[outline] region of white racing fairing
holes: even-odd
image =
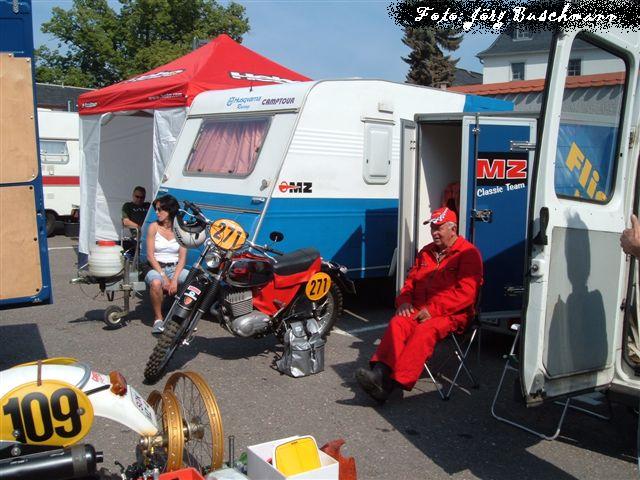
[[[34,384],[40,377],[41,383],[56,381],[71,385],[84,393],[88,398],[93,408],[93,415],[106,418],[117,422],[127,427],[141,435],[155,435],[158,431],[157,423],[154,411],[142,396],[129,385],[124,395],[117,395],[111,391],[111,384],[109,376],[91,370],[90,366],[75,362],[71,359],[65,359],[59,363],[42,363],[40,374],[36,363],[19,366],[0,372],[0,398],[3,402],[3,408],[12,401],[10,393],[25,384]],[[2,421],[13,421],[4,408]],[[13,440],[9,438],[1,438],[0,443]],[[30,411],[34,412],[35,404],[31,404]],[[41,413],[40,417],[47,417],[46,413]],[[41,437],[40,428],[36,428]],[[63,411],[67,407],[61,407]],[[50,411],[45,408],[45,412]]]

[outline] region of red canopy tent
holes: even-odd
[[[130,199],[132,188],[137,185],[145,186],[151,197],[155,195],[186,117],[186,112],[196,95],[204,91],[238,88],[299,81],[306,81],[310,79],[278,64],[237,43],[224,33],[193,52],[148,72],[110,86],[80,95],[79,101],[82,159],[81,180],[81,204],[80,251],[86,254],[97,239],[118,239],[121,233],[121,205]]]
[[[306,81],[310,79],[278,64],[237,43],[227,35],[222,34],[207,44],[182,57],[143,74],[101,89],[85,93],[79,97],[79,115],[88,115],[118,111],[151,109],[189,106],[197,94],[203,91],[227,89],[266,84]]]

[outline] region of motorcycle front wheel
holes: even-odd
[[[167,320],[165,324],[165,328],[160,337],[148,361],[144,371],[144,378],[146,383],[155,383],[162,375],[166,369],[170,360],[182,341],[185,329],[179,324],[173,320]],[[184,326],[188,323],[185,319]]]

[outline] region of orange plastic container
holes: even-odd
[[[175,471],[161,474],[159,478],[161,480],[204,480],[204,477],[193,468],[186,468]]]

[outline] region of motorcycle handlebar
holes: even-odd
[[[244,243],[248,244],[251,247],[260,251],[265,252],[269,252],[278,255],[284,255],[284,252],[277,250],[265,245],[262,245],[256,244],[248,240]]]
[[[184,202],[185,210],[180,210],[176,216],[177,221],[181,229],[191,233],[197,233],[207,226],[208,220],[202,213],[198,206],[186,200]],[[184,219],[185,214],[190,214],[187,210],[191,210],[192,216],[195,221],[185,222]]]
[[[203,214],[199,207],[195,204],[185,199],[184,204],[185,208],[192,211],[196,220],[200,227],[205,225],[210,222]],[[267,252],[282,256],[285,253],[265,245],[259,245],[247,240],[246,243],[251,247],[263,252]],[[187,231],[191,231],[191,229],[198,228],[185,224],[184,219],[184,214],[189,212],[180,211],[177,216],[178,221],[181,227]]]

